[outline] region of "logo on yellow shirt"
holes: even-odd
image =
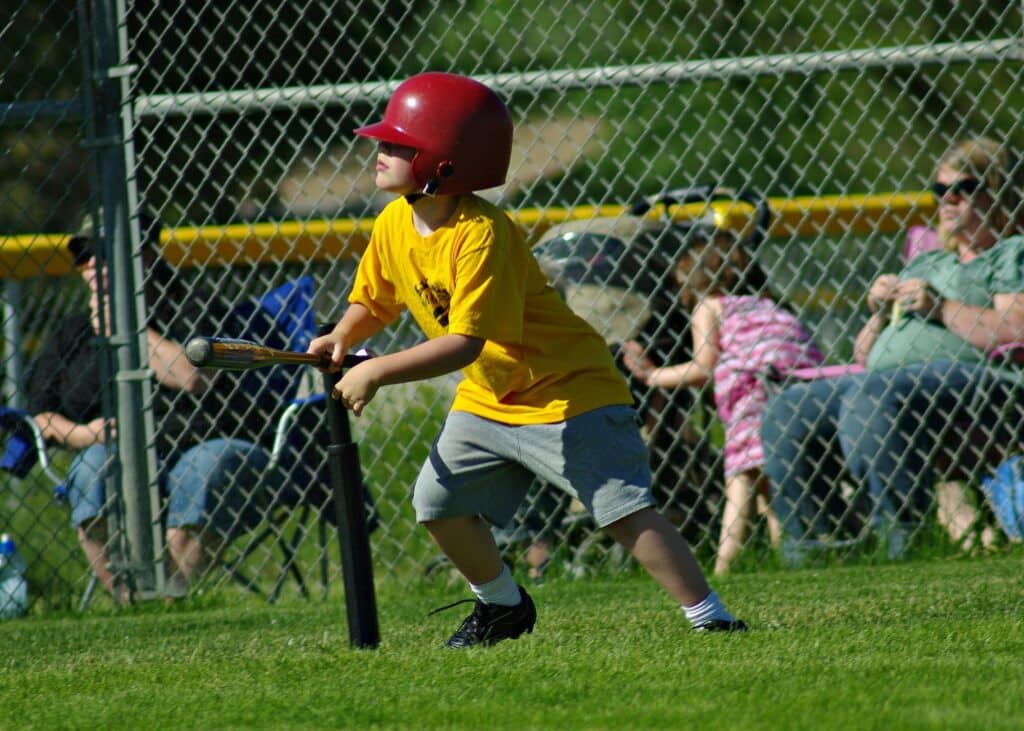
[[[451,297],[450,293],[443,287],[439,285],[432,285],[423,280],[414,288],[424,306],[430,311],[437,322],[444,328],[448,328]]]

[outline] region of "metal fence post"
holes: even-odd
[[[99,90],[96,101],[96,126],[102,184],[105,244],[113,275],[111,283],[113,334],[109,341],[116,351],[115,380],[121,489],[129,551],[129,568],[140,596],[163,593],[162,552],[162,532],[154,518],[156,464],[152,418],[144,409],[150,398],[152,372],[148,369],[145,302],[140,290],[143,276],[139,246],[140,236],[136,215],[138,208],[129,77],[133,69],[127,63],[126,9],[123,0],[98,0],[94,3],[95,65],[93,80]]]
[[[3,328],[5,348],[3,397],[5,403],[15,408],[24,408],[23,382],[24,374],[24,365],[21,351],[22,321],[21,282],[13,279],[4,283],[4,293],[3,313],[4,321]]]

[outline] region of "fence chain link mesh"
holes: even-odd
[[[813,431],[821,403],[794,413],[809,425],[806,440],[773,456],[796,455],[781,485],[759,478],[760,457],[735,472],[735,430],[758,424],[762,400],[785,387],[749,342],[748,367],[714,372],[708,352],[726,358],[735,293],[769,298],[805,326],[829,367],[853,363],[855,339],[871,315],[867,294],[880,274],[900,271],[938,223],[937,201],[929,192],[939,158],[957,141],[982,136],[1023,149],[1021,3],[854,0],[739,2],[417,2],[413,0],[213,2],[15,0],[0,33],[0,253],[4,286],[3,391],[7,408],[35,412],[41,356],[58,335],[114,369],[102,379],[69,377],[33,421],[43,430],[52,473],[62,480],[84,447],[118,439],[115,385],[137,376],[117,370],[125,333],[97,338],[89,317],[74,339],[62,318],[90,310],[90,295],[66,248],[82,216],[113,200],[125,207],[103,223],[137,247],[129,260],[99,246],[97,267],[109,273],[93,300],[110,328],[121,308],[137,310],[144,364],[153,399],[132,405],[156,468],[137,495],[152,487],[153,558],[167,573],[162,592],[184,590],[174,566],[196,560],[193,591],[237,585],[275,597],[301,577],[310,594],[337,582],[338,546],[323,469],[327,443],[321,405],[303,407],[271,450],[290,399],[323,393],[319,373],[298,367],[195,376],[180,349],[192,335],[261,337],[303,350],[314,326],[338,320],[374,215],[389,200],[373,187],[375,148],[351,130],[377,118],[398,81],[425,70],[453,71],[486,81],[505,98],[517,126],[507,184],[482,194],[508,208],[569,303],[605,335],[632,387],[650,451],[658,507],[682,532],[707,568],[756,567],[902,552],[904,539],[948,551],[980,549],[1011,533],[980,487],[1003,458],[1018,451],[1020,418],[1012,382],[985,378],[978,394],[945,403],[924,383],[904,400],[891,429],[907,429],[904,453],[884,455],[894,471],[875,485],[835,428]],[[451,400],[456,376],[384,389],[354,426],[367,490],[375,565],[381,577],[450,577],[450,571],[413,518],[409,490]],[[38,464],[25,475],[3,473],[0,524],[29,560],[31,593],[37,609],[79,603],[93,572],[79,543],[91,545],[96,564],[135,584],[139,558],[124,531],[134,517],[115,468],[98,521],[72,527],[65,494]],[[497,529],[500,545],[523,572],[579,575],[628,566],[628,559],[596,530],[577,502],[537,483],[511,525]],[[718,301],[719,340],[693,343],[695,302]],[[368,345],[385,354],[417,342],[419,333],[405,318]],[[706,370],[679,386],[650,385],[650,368],[667,369],[694,359]],[[218,486],[196,517],[167,495],[206,483]],[[163,535],[164,526],[201,522],[210,556],[184,555],[193,532]],[[926,475],[927,489],[903,495],[894,473]],[[110,302],[111,281],[134,281],[136,300]],[[1006,407],[991,424],[974,407],[995,401]],[[152,248],[141,210],[163,225]],[[856,405],[873,419],[892,401]],[[104,138],[104,119],[120,119],[121,133]],[[110,108],[114,82],[126,90],[122,106]],[[45,371],[74,364],[58,352]],[[121,176],[107,162],[111,149],[121,154]],[[729,378],[743,378],[743,393],[730,391]]]

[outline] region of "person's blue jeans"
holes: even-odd
[[[112,468],[114,456],[112,448],[102,444],[94,444],[77,453],[71,463],[66,480],[67,494],[71,509],[71,524],[76,527],[95,518],[105,512],[108,506],[105,485],[105,481]]]
[[[277,472],[268,472],[269,456],[261,447],[240,439],[213,439],[194,446],[161,465],[159,478],[162,491],[167,497],[166,526],[172,528],[186,526],[212,526],[222,537],[228,537],[240,530],[254,526],[264,517],[268,501],[265,496],[279,494],[283,477]],[[102,514],[107,508],[106,481],[113,463],[113,457],[107,445],[97,444],[80,451],[72,461],[67,480],[72,525],[77,526]]]
[[[936,448],[965,422],[995,426],[1008,397],[1008,385],[992,375],[986,364],[964,364],[945,361],[800,383],[787,387],[767,403],[762,423],[766,473],[774,486],[772,504],[786,536],[793,538],[817,537],[833,533],[825,503],[835,493],[843,464],[856,481],[867,490],[871,506],[870,522],[876,527],[906,524],[919,517],[931,504],[930,492],[935,479],[932,464]]]

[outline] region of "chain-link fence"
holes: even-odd
[[[1011,252],[960,225],[961,255],[917,254],[953,241],[951,219],[1014,205],[1009,188],[1019,171],[1004,160],[983,168],[963,156],[938,169],[939,160],[955,141],[982,136],[1021,150],[1022,4],[864,0],[739,2],[416,2],[409,0],[202,3],[15,0],[0,33],[0,209],[7,434],[33,437],[22,412],[40,429],[50,463],[3,476],[0,529],[12,534],[29,563],[31,593],[40,608],[77,602],[94,574],[118,595],[122,577],[138,592],[163,594],[230,581],[276,595],[289,575],[334,577],[339,570],[330,504],[324,493],[322,403],[297,406],[273,451],[279,420],[292,400],[321,390],[316,374],[284,369],[212,376],[189,369],[179,347],[194,334],[252,337],[302,350],[315,325],[337,319],[374,214],[388,201],[373,186],[374,148],[350,131],[377,117],[399,80],[429,68],[475,76],[501,92],[517,123],[512,165],[506,185],[486,193],[519,220],[555,284],[578,311],[606,335],[632,385],[649,440],[657,501],[710,568],[902,553],[920,546],[977,547],[1014,533],[1011,481],[981,483],[1018,444],[1014,371],[987,355],[1015,338],[1022,263]],[[360,446],[378,575],[436,575],[443,565],[410,511],[409,489],[451,399],[453,378],[386,389],[354,425]],[[538,485],[500,541],[522,566],[581,574],[622,560],[571,500]],[[856,344],[864,331],[874,340],[866,374],[795,382],[801,370],[865,362]],[[419,333],[405,320],[370,345],[384,353],[417,341]],[[978,214],[975,229],[1013,233],[1014,211],[1002,221]],[[100,223],[90,239],[70,239],[86,212]],[[905,269],[911,283],[884,289],[875,278]],[[767,397],[782,393],[764,416],[764,457],[756,437]],[[907,362],[945,365],[906,370]]]

